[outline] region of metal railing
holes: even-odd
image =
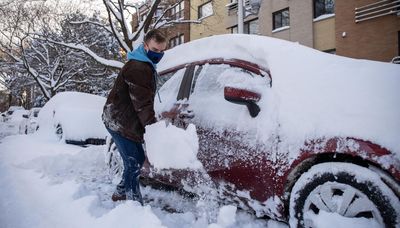
[[[360,7],[355,8],[355,21],[356,23],[376,18],[388,15],[390,15],[394,14],[400,16],[400,0],[384,0],[374,3],[370,4]]]

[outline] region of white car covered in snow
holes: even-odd
[[[24,119],[24,115],[28,114],[29,111],[26,110],[22,108],[18,108],[16,109],[12,109],[7,111],[7,114],[4,121],[5,128],[4,131],[11,135],[14,134],[18,134],[19,132],[19,127],[21,123]]]
[[[10,106],[8,110],[1,115],[4,117],[3,121],[7,121],[13,118],[12,116],[14,112],[14,111],[19,110],[25,110],[25,108],[21,106]],[[18,116],[17,114],[18,117],[20,113],[23,113],[21,112],[19,112]]]
[[[38,118],[39,112],[41,108],[31,108],[33,109],[29,110],[29,114],[23,115],[23,119],[24,118],[20,124],[19,129],[20,134],[29,134],[35,132],[38,128]]]
[[[85,93],[75,92],[61,92],[52,97],[44,106],[39,113],[39,132],[52,135],[56,135],[59,139],[67,143],[79,145],[93,144],[97,145],[105,143],[105,139],[108,134],[101,118],[102,110],[106,100],[104,97]]]

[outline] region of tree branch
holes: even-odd
[[[94,60],[103,65],[118,69],[120,69],[123,67],[124,63],[118,61],[105,59],[99,56],[95,53],[83,45],[79,44],[66,43],[50,40],[47,39],[47,41],[67,47],[77,50],[83,51],[85,53],[94,59]]]
[[[83,24],[87,23],[102,27],[103,28],[110,33],[113,34],[113,33],[112,29],[108,26],[105,25],[101,23],[88,20],[83,20],[85,21],[72,21],[68,23],[73,24]]]

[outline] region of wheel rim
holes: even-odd
[[[375,204],[363,193],[357,189],[349,185],[340,183],[326,182],[313,190],[308,196],[305,202],[305,206],[303,210],[303,215],[309,212],[318,215],[320,210],[331,213],[336,213],[344,217],[353,218],[366,218],[374,220],[383,227],[384,223],[381,215]],[[304,217],[304,223],[305,227],[313,227],[313,221],[309,218]]]

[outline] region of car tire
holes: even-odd
[[[329,213],[335,213],[348,218],[367,218],[374,221],[382,227],[399,227],[400,205],[399,197],[384,183],[378,174],[367,168],[353,164],[337,162],[329,162],[316,165],[306,172],[302,174],[295,184],[291,192],[289,209],[290,219],[289,218],[290,227],[315,227],[319,224],[314,224],[313,216],[319,215],[323,211]]]
[[[106,139],[106,140],[105,161],[107,166],[108,167],[110,176],[115,177],[121,177],[123,172],[123,162],[118,150],[111,136],[109,134]]]

